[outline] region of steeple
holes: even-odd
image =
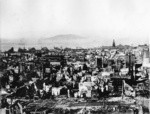
[[[113,41],[112,47],[116,47],[114,38]]]

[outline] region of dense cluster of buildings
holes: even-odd
[[[66,48],[64,49],[55,47],[54,49],[49,49],[45,47],[39,50],[33,48],[27,49],[23,49],[19,48],[17,52],[12,48],[9,50],[1,53],[0,62],[0,93],[1,99],[0,108],[1,112],[5,113],[14,114],[37,114],[35,113],[44,114],[53,113],[57,114],[61,113],[66,113],[70,114],[77,113],[86,113],[90,114],[95,113],[106,112],[112,114],[114,112],[118,112],[118,114],[125,112],[128,113],[143,113],[141,112],[149,113],[149,108],[147,104],[149,98],[150,62],[150,53],[148,45],[140,45],[136,47],[130,46],[124,45],[126,46],[120,45],[116,46],[114,41],[112,46],[104,46],[99,48],[87,49],[76,49]]]

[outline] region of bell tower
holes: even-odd
[[[112,47],[116,47],[115,40],[113,39]]]

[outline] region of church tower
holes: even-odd
[[[115,40],[113,38],[113,42],[112,47],[116,47]]]

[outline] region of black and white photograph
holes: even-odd
[[[150,114],[150,29],[150,0],[0,0],[0,114]]]

